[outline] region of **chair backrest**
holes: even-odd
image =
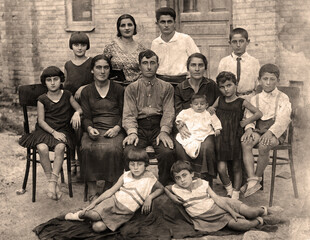
[[[20,104],[23,108],[24,122],[23,127],[24,125],[24,131],[26,134],[30,132],[29,127],[28,113],[27,106],[37,106],[37,100],[40,95],[47,92],[47,88],[41,84],[31,84],[29,85],[23,85],[19,86],[18,90],[19,94],[19,102]]]
[[[41,84],[32,84],[28,85],[23,85],[19,86],[18,90],[19,94],[19,102],[21,106],[36,106],[37,104],[37,100],[40,95],[47,92],[47,88]]]

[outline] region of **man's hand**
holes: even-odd
[[[168,134],[169,133],[167,133],[163,131],[161,131],[157,137],[156,140],[156,144],[159,145],[160,141],[163,142],[164,146],[167,147],[167,146],[171,149],[173,149],[174,145],[173,146],[173,142],[172,140]]]
[[[245,142],[245,143],[250,141],[252,138],[253,142],[255,140],[253,132],[254,131],[250,128],[248,128],[245,132],[241,138],[241,142]]]
[[[136,133],[132,133],[128,135],[123,141],[123,148],[125,148],[126,144],[128,145],[132,145],[137,146],[137,145],[139,141],[139,139]]]
[[[271,145],[271,140],[273,137],[273,133],[270,131],[268,130],[260,137],[259,142],[264,145]]]

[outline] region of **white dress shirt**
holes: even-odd
[[[186,63],[189,56],[194,53],[200,52],[193,39],[188,35],[183,33],[175,32],[174,36],[170,40],[169,42],[165,42],[160,36],[152,41],[151,49],[158,55],[159,59],[159,67],[156,73],[162,75],[174,76],[187,75],[187,70]]]
[[[260,67],[259,61],[255,58],[251,56],[246,52],[244,54],[240,56],[241,60],[240,62],[241,66],[240,80],[238,85],[237,92],[242,94],[251,91],[255,90],[255,89],[258,84],[258,79]],[[237,57],[240,57],[232,53],[231,54],[221,59],[218,69],[218,73],[223,72],[221,71],[226,71],[234,73],[237,78]]]
[[[269,129],[278,139],[282,135],[287,128],[291,120],[290,116],[291,114],[291,104],[287,95],[275,88],[272,92],[268,93],[262,91],[259,95],[259,109],[263,114],[262,120],[266,120],[271,119],[275,117],[275,122]],[[256,100],[256,96],[253,96],[250,101],[252,105],[257,107]],[[251,123],[246,125],[245,129],[251,128],[255,129],[255,123]],[[280,92],[278,103],[276,116],[275,116],[276,102],[277,96]],[[253,115],[250,111],[246,111],[246,118],[247,118]]]

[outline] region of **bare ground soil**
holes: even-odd
[[[69,198],[67,186],[62,184],[63,197],[58,201],[54,201],[46,198],[44,188],[45,190],[46,181],[42,169],[38,165],[37,182],[37,198],[35,203],[31,203],[31,197],[32,177],[30,172],[28,183],[27,192],[23,195],[16,195],[16,190],[21,188],[26,163],[25,156],[26,150],[18,145],[18,141],[19,135],[13,132],[14,128],[12,130],[0,133],[0,239],[12,240],[19,239],[24,240],[37,239],[36,235],[31,231],[34,227],[54,217],[87,205],[83,200],[83,185],[80,183],[73,183],[73,198]],[[310,173],[309,163],[310,155],[310,132],[309,128],[296,128],[295,138],[294,155],[298,186],[299,198],[295,200],[291,180],[291,179],[276,178],[276,184],[274,196],[274,205],[284,208],[283,216],[291,221],[290,222],[280,225],[278,231],[270,234],[271,239],[310,239]],[[265,188],[257,194],[246,199],[240,198],[247,204],[255,206],[268,205],[270,184],[271,167],[269,166],[266,171],[265,178]],[[15,122],[15,125],[22,125],[22,112],[17,108],[0,108],[0,115],[5,115],[9,120],[9,122]],[[289,167],[286,165],[277,167],[277,174],[282,173],[289,172]],[[214,187],[215,191],[220,194],[225,194],[217,179]],[[242,235],[232,236],[221,237],[221,239],[242,239]],[[208,236],[198,239],[218,239],[219,237]]]

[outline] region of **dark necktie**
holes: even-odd
[[[242,58],[238,57],[237,58],[237,82],[241,81],[240,80],[241,70],[241,66],[240,62]]]

